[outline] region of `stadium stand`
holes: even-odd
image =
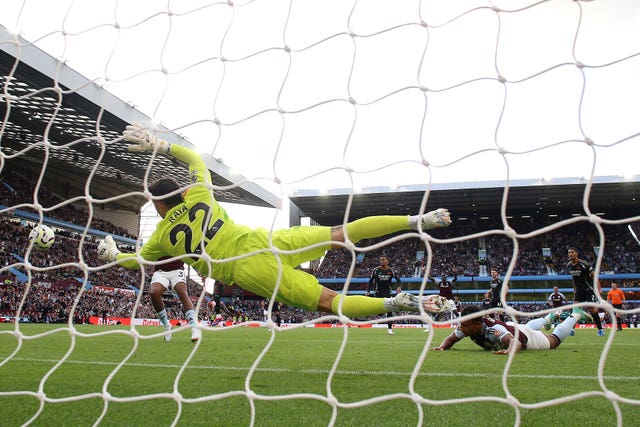
[[[146,275],[140,304],[133,313],[142,278],[140,272],[115,267],[89,272],[86,280],[78,267],[60,265],[78,262],[81,232],[89,230],[82,247],[83,262],[96,266],[96,241],[106,233],[118,236],[120,241],[134,245],[136,236],[112,223],[94,217],[89,225],[87,212],[78,207],[63,203],[62,207],[46,211],[46,220],[56,227],[57,241],[53,248],[47,252],[32,251],[28,262],[38,270],[31,270],[31,284],[21,312],[22,320],[32,322],[66,322],[80,287],[85,287],[75,311],[74,322],[86,323],[90,317],[113,318],[155,318],[146,288],[151,275]],[[572,294],[566,269],[566,248],[571,245],[585,248],[581,255],[593,264],[597,258],[598,233],[592,224],[581,221],[538,236],[518,240],[518,256],[510,285],[509,301],[524,311],[544,309],[544,301],[554,284],[565,285],[560,290],[571,298]],[[428,275],[435,277],[443,274],[459,276],[455,292],[464,303],[480,301],[487,287],[482,267],[496,267],[503,274],[507,270],[513,251],[513,241],[500,232],[504,228],[498,218],[458,220],[455,227],[434,231],[435,238],[446,239],[491,230],[496,232],[485,237],[447,244],[432,244],[433,261]],[[29,278],[23,264],[28,242],[25,231],[37,215],[31,207],[35,183],[27,178],[10,170],[3,173],[0,195],[5,204],[20,207],[0,220],[0,255],[3,267],[14,266],[4,270],[0,278],[0,315],[7,320],[15,315]],[[629,232],[625,226],[604,224],[607,243],[603,255],[601,278],[605,293],[611,280],[617,280],[627,296],[629,309],[640,300],[640,278],[635,269],[640,263],[640,247],[629,238]],[[402,278],[406,290],[418,290],[423,277],[416,277],[416,255],[427,252],[424,243],[415,237],[409,237],[374,250],[360,253],[356,261],[349,292],[362,293],[372,269],[377,265],[379,256],[384,254]],[[223,296],[228,321],[263,320],[259,298],[233,287],[228,287]],[[328,252],[314,272],[325,284],[341,290],[350,270],[352,258],[348,251],[341,249]],[[532,215],[525,215],[511,219],[509,225],[520,234],[552,224],[559,219]],[[283,317],[287,323],[299,323],[319,316],[288,307],[283,310]],[[38,201],[44,208],[60,205],[63,200],[44,187],[38,187]],[[168,291],[164,300],[171,318],[181,318],[180,302]],[[199,319],[207,319],[211,316],[210,295],[205,294],[205,303],[200,308]],[[196,299],[203,292],[200,284],[189,280],[189,294]],[[360,242],[362,248],[384,241],[380,240]],[[428,284],[427,291],[435,294],[436,287]],[[549,248],[551,255],[543,256],[543,248]],[[478,253],[485,250],[486,259],[480,259]],[[627,319],[633,325],[634,317]]]

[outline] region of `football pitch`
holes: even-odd
[[[386,329],[303,328],[272,332],[262,328],[230,328],[205,331],[203,339],[197,346],[190,342],[188,330],[176,331],[170,344],[162,341],[159,327],[137,327],[138,339],[125,327],[80,325],[72,336],[65,325],[20,325],[21,341],[15,336],[13,324],[0,324],[0,426],[88,426],[169,426],[176,420],[179,426],[285,426],[411,426],[419,424],[431,426],[511,426],[576,425],[591,426],[640,425],[640,330],[630,329],[615,335],[608,352],[604,350],[612,332],[598,338],[594,329],[579,329],[556,350],[519,352],[509,366],[509,358],[485,352],[466,338],[448,352],[428,352],[422,364],[418,363],[430,334],[420,329],[395,329],[395,335],[387,335]],[[434,329],[432,343],[437,344],[452,330]],[[19,348],[10,361],[5,360]]]

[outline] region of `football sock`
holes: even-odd
[[[349,238],[352,242],[356,243],[365,238],[374,238],[383,236],[397,232],[410,229],[408,220],[409,216],[373,216],[356,220],[347,224],[346,229]]]
[[[164,309],[161,311],[156,313],[158,318],[160,321],[164,326],[169,326],[169,321],[166,313],[166,309]]]
[[[537,318],[530,320],[526,325],[532,329],[537,330],[541,330],[548,322],[548,320],[546,316],[545,317]]]
[[[603,329],[601,319],[598,313],[596,312],[595,314],[591,313],[590,313],[598,330],[602,330]]]
[[[195,311],[192,309],[185,313],[185,316],[187,317],[189,325],[196,325],[196,318]]]
[[[575,326],[577,321],[575,317],[569,316],[561,323],[554,328],[553,333],[561,342],[567,337],[571,334],[571,332]]]
[[[374,298],[357,295],[347,296],[337,295],[332,301],[331,307],[333,314],[338,314],[338,308],[341,298],[343,298],[342,309],[342,314],[351,318],[356,318],[379,314],[383,313],[387,311],[384,306],[384,298]]]
[[[215,312],[216,314],[220,314],[221,310],[221,299],[220,295],[216,293],[213,297],[215,304]]]

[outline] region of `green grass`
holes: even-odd
[[[627,330],[615,336],[608,354],[603,352],[610,331],[604,339],[596,336],[595,330],[579,330],[554,351],[522,352],[516,355],[504,380],[503,376],[509,357],[490,354],[465,339],[449,352],[429,352],[414,378],[412,374],[419,361],[429,335],[420,329],[397,329],[393,337],[383,329],[300,329],[272,333],[260,328],[241,328],[207,331],[198,347],[189,342],[188,331],[175,332],[171,344],[147,335],[160,332],[160,328],[139,327],[140,339],[126,333],[127,327],[77,326],[77,334],[71,334],[65,325],[21,325],[17,335],[13,324],[0,324],[0,426],[19,426],[31,419],[30,426],[91,426],[102,416],[100,426],[167,426],[177,419],[177,426],[250,426],[253,412],[255,426],[326,426],[335,418],[336,426],[417,426],[422,411],[425,426],[511,426],[582,425],[615,426],[618,408],[624,425],[640,425],[640,330]],[[450,333],[450,329],[435,329],[434,344]],[[606,360],[603,375],[604,390],[597,377],[600,359]],[[262,353],[263,357],[250,377],[249,370]],[[344,336],[348,337],[342,356],[338,357]],[[126,364],[117,366],[130,355]],[[66,355],[64,363],[56,365]]]

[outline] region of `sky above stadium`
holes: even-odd
[[[17,33],[162,124],[180,134],[233,169],[284,199],[294,189],[359,188],[408,184],[605,175],[636,175],[639,150],[638,100],[640,96],[640,2],[632,0],[575,2],[570,0],[535,1],[422,1],[264,0],[228,3],[197,1],[8,1],[0,2],[0,24]],[[238,222],[270,228],[288,225],[286,202],[283,211],[226,206]]]

